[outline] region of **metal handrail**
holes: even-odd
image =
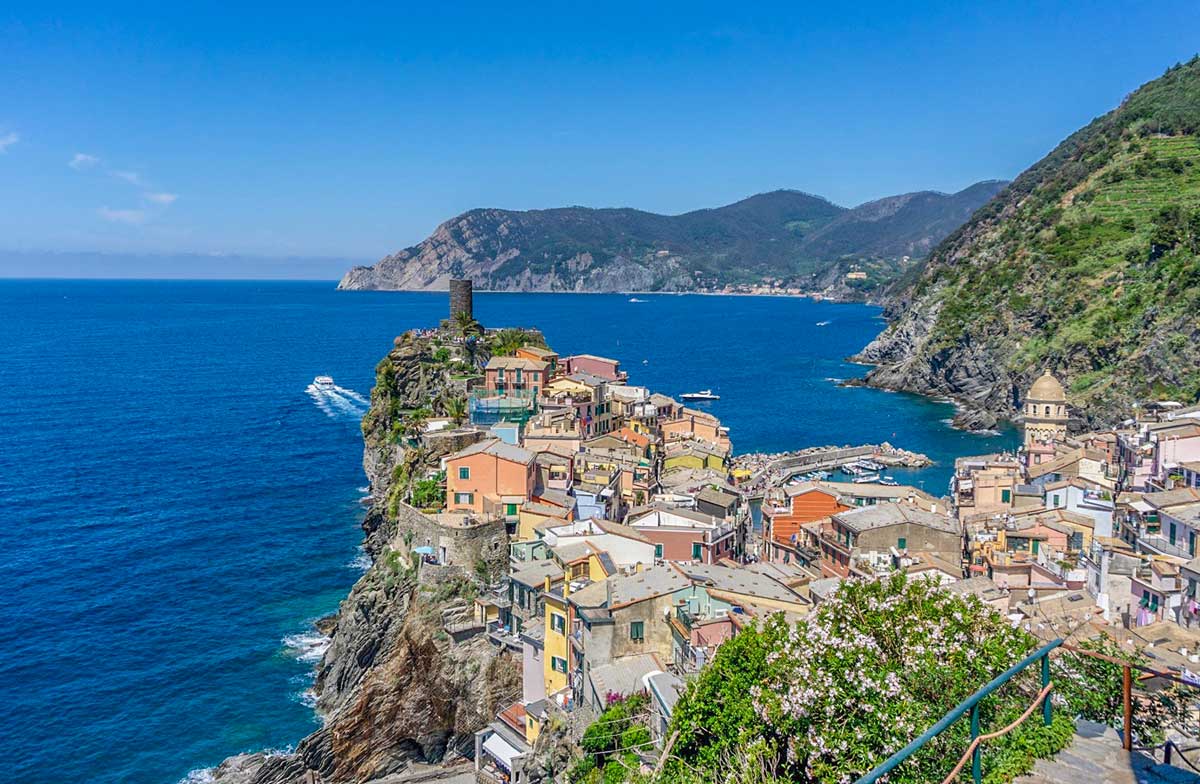
[[[1190,760],[1186,756],[1183,749],[1172,740],[1168,740],[1163,744],[1164,752],[1164,763],[1168,765],[1172,765],[1172,758],[1171,749],[1174,748],[1178,753],[1180,759],[1195,772],[1200,773],[1200,768]],[[1193,751],[1200,747],[1194,747],[1188,751]]]
[[[1038,706],[1048,699],[1053,687],[1053,682],[1045,685],[1039,692],[1035,699],[1018,718],[1004,727],[996,731],[977,736],[968,747],[953,770],[943,779],[942,784],[950,784],[958,775],[968,760],[973,758],[976,750],[983,742],[997,738],[1007,734],[1027,720]]]
[[[973,742],[980,736],[979,725],[979,703],[985,698],[1036,661],[1041,661],[1042,688],[1046,692],[1042,699],[1044,725],[1048,726],[1052,720],[1052,707],[1048,687],[1050,683],[1049,653],[1063,644],[1063,639],[1057,639],[1040,648],[992,680],[949,712],[931,728],[863,776],[858,779],[855,784],[873,784],[898,766],[936,736],[944,731],[970,710],[971,737],[974,748],[972,752],[972,775],[976,784],[982,781],[981,754],[979,744]]]

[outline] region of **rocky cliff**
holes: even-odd
[[[466,614],[479,585],[473,569],[419,565],[411,552],[411,540],[430,531],[431,520],[402,502],[393,488],[426,459],[420,450],[397,438],[409,410],[438,404],[451,387],[449,364],[435,358],[434,338],[409,333],[397,339],[395,349],[379,364],[369,412],[363,421],[364,465],[375,500],[362,525],[373,564],[357,582],[330,623],[331,642],[317,669],[315,688],[324,726],[300,742],[293,753],[249,753],[228,759],[213,772],[216,784],[288,784],[369,782],[403,771],[414,763],[434,763],[473,753],[473,734],[520,692],[520,666],[508,655],[498,651],[481,635],[456,643],[443,629],[443,613]],[[492,547],[497,557],[507,560],[507,547]]]
[[[476,209],[445,222],[425,241],[388,256],[373,266],[352,268],[338,286],[342,289],[442,290],[450,278],[471,278],[480,290],[535,291],[692,291],[777,278],[802,287],[837,261],[871,261],[880,275],[901,258],[922,256],[996,192],[1003,183],[984,182],[952,195],[927,191],[891,197],[848,209],[797,190],[760,194],[724,207],[668,216],[628,209],[591,209],[579,207],[528,211]]]
[[[1079,427],[1113,424],[1125,418],[1135,401],[1164,397],[1193,402],[1200,393],[1200,59],[1194,59],[1136,90],[1117,108],[1076,132],[1023,174],[932,252],[928,260],[890,293],[888,328],[858,356],[877,367],[867,375],[872,385],[951,397],[963,405],[959,424],[984,428],[1016,413],[1025,388],[1046,367],[1065,381]]]

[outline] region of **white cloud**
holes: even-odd
[[[119,223],[123,223],[129,225],[139,225],[145,222],[147,216],[143,210],[131,209],[112,209],[108,207],[100,207],[97,212],[104,219],[110,222]]]
[[[162,192],[149,192],[142,195],[149,201],[158,204],[165,205],[169,205],[176,201],[178,197],[177,194]]]
[[[76,153],[68,165],[75,170],[80,171],[91,168],[101,162],[98,157],[89,154],[81,153]]]
[[[143,179],[140,174],[134,171],[124,170],[114,170],[110,172],[112,176],[129,184],[139,187],[146,187],[147,183]]]
[[[5,153],[9,147],[16,144],[20,139],[19,135],[15,132],[10,132],[1,136],[0,137],[0,153]]]

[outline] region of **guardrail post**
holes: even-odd
[[[981,744],[976,746],[972,754],[972,773],[974,784],[981,784],[982,778],[981,753]],[[970,719],[970,735],[972,743],[980,735],[979,722],[979,704],[978,702],[971,708]]]
[[[1042,688],[1045,689],[1050,683],[1050,667],[1049,654],[1048,652],[1041,658],[1041,678]],[[1051,696],[1052,692],[1048,691],[1044,697],[1043,706],[1043,717],[1045,726],[1050,726],[1052,722],[1052,711]]]
[[[1132,677],[1130,665],[1126,664],[1123,667],[1122,697],[1123,702],[1124,736],[1123,741],[1124,749],[1130,753],[1132,750]]]

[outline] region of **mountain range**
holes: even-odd
[[[482,290],[529,291],[708,291],[769,281],[781,286],[823,290],[848,299],[877,288],[928,252],[1004,186],[1004,182],[986,180],[953,194],[925,191],[884,198],[852,208],[841,207],[823,198],[791,189],[758,194],[729,205],[670,216],[626,208],[595,209],[579,207],[518,211],[487,208],[471,210],[441,224],[429,238],[368,266],[354,267],[340,282],[339,289],[444,290],[450,278],[469,278]],[[847,284],[846,273],[857,270],[866,274]]]
[[[961,403],[961,424],[983,428],[1015,414],[1027,385],[1046,368],[1065,382],[1077,427],[1111,425],[1130,415],[1134,405],[1149,398],[1194,402],[1200,394],[1200,57],[1179,65],[1130,94],[1118,107],[1072,134],[936,247],[925,263],[891,286],[887,309],[890,325],[858,358],[878,366],[868,374],[868,382],[882,387],[948,396]]]

